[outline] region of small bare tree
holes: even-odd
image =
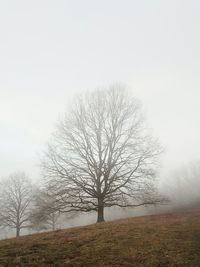
[[[144,119],[139,102],[128,94],[127,91],[119,86],[113,86],[107,90],[99,90],[83,95],[76,99],[74,107],[72,109],[58,125],[52,141],[48,146],[42,165],[47,183],[48,194],[52,196],[57,206],[61,212],[80,211],[82,212],[97,211],[97,222],[104,221],[104,208],[113,206],[124,207],[134,207],[153,204],[160,203],[161,199],[157,193],[155,185],[155,175],[157,158],[161,151],[159,144],[149,133],[145,126]]]
[[[34,207],[32,210],[30,217],[32,228],[39,230],[44,230],[48,229],[55,230],[59,217],[60,219],[60,214],[59,210],[57,210],[53,201],[54,200],[50,198],[47,193],[41,190],[38,190],[34,197]]]
[[[198,160],[194,160],[186,164],[182,165],[177,168],[169,173],[165,183],[163,183],[163,190],[165,194],[169,196],[171,200],[171,204],[170,208],[173,209],[172,208],[176,210],[191,210],[200,207],[200,188],[199,184],[200,180],[200,161]]]
[[[8,227],[16,229],[16,236],[19,236],[21,229],[29,227],[29,221],[30,209],[32,198],[32,186],[30,181],[23,172],[19,172],[13,174],[8,178],[1,181],[0,204],[0,224],[4,227]]]

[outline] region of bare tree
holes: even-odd
[[[0,204],[0,224],[4,227],[8,227],[16,229],[16,236],[19,236],[21,229],[29,227],[30,206],[32,199],[32,186],[30,181],[23,172],[19,172],[13,174],[8,178],[1,181]]]
[[[113,206],[124,207],[134,207],[153,204],[160,203],[161,199],[157,193],[155,185],[155,174],[157,159],[161,151],[159,144],[149,133],[145,126],[145,122],[140,103],[129,94],[123,87],[117,86],[113,86],[108,89],[95,91],[81,96],[77,98],[70,112],[68,112],[63,120],[58,123],[56,132],[54,133],[52,141],[48,146],[42,165],[47,183],[48,193],[52,196],[60,211],[63,212],[78,211],[82,212],[97,211],[97,222],[104,221],[104,208]]]
[[[198,208],[200,207],[200,189],[199,185],[200,181],[200,161],[198,160],[194,160],[190,162],[190,163],[182,165],[177,168],[169,173],[167,178],[163,184],[163,189],[164,193],[170,197],[171,201],[170,209],[181,210],[189,210],[193,209]]]
[[[55,205],[53,201],[49,195],[45,192],[41,190],[38,190],[34,197],[34,208],[31,213],[30,218],[32,228],[39,230],[44,230],[48,229],[55,230],[59,217],[60,219],[60,214],[59,210],[57,210]]]

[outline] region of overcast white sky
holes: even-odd
[[[180,163],[200,158],[200,58],[200,1],[196,0],[141,1],[131,0],[70,0],[37,0],[31,1],[23,0],[0,0],[0,177],[9,175],[12,171],[23,170],[32,178],[36,180],[39,176],[38,159],[37,153],[41,152],[52,131],[57,120],[64,112],[73,94],[79,91],[88,90],[118,82],[125,83],[142,102],[147,114],[149,124],[166,149],[166,153],[163,157],[163,169],[171,168]]]

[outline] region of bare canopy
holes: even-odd
[[[113,206],[124,207],[134,207],[159,203],[161,200],[157,193],[155,185],[155,174],[157,158],[161,151],[158,143],[149,133],[145,126],[144,119],[139,101],[132,97],[123,87],[117,86],[113,86],[107,89],[97,90],[76,98],[73,108],[68,112],[63,120],[59,122],[51,143],[49,145],[42,163],[44,176],[46,177],[48,193],[54,197],[54,201],[61,212],[78,211],[84,212],[97,211],[97,222],[104,221],[104,208]]]

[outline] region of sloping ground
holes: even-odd
[[[193,213],[166,215],[147,216],[109,222],[83,227],[75,228],[40,234],[36,234],[17,238],[0,241],[0,266],[7,266],[11,267],[18,266],[35,266],[39,267],[48,266],[83,266],[90,266],[95,267],[112,266],[119,267],[123,266],[148,267],[173,267],[177,266],[182,267],[200,267],[200,212]]]

